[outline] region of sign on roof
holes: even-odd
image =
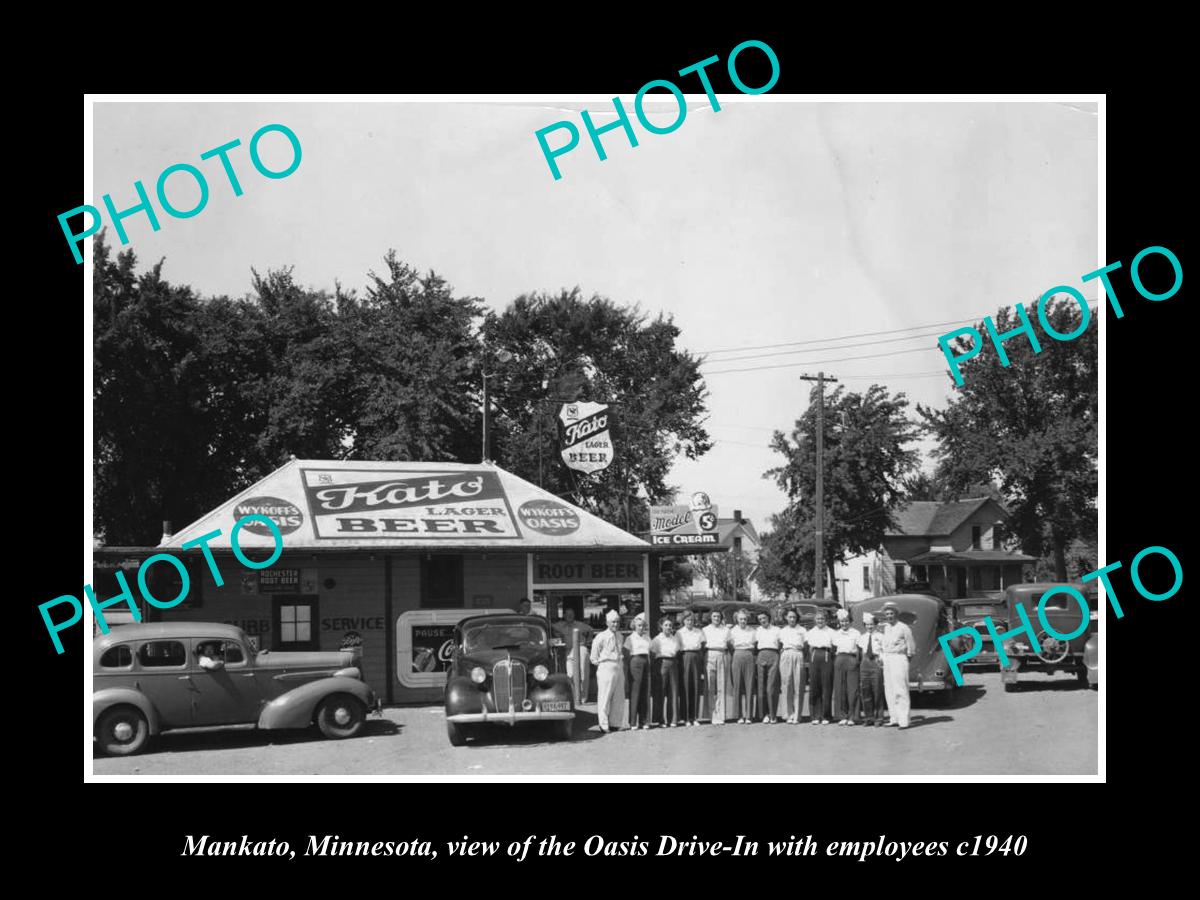
[[[210,546],[228,548],[232,523],[251,512],[271,518],[282,531],[285,549],[389,548],[450,549],[471,548],[629,550],[646,551],[647,544],[619,528],[496,466],[449,463],[293,460],[171,537],[163,546],[176,547],[219,529],[221,534]],[[269,529],[242,527],[237,542],[244,547],[274,546]]]

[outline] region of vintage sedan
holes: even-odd
[[[1009,586],[1004,593],[1004,619],[995,621],[996,630],[1002,632],[1021,627],[1022,623],[1016,608],[1018,604],[1022,606],[1036,636],[1038,650],[1024,633],[1003,643],[1009,664],[1000,668],[1005,691],[1017,691],[1021,673],[1039,672],[1050,674],[1061,671],[1074,673],[1081,684],[1089,684],[1089,670],[1085,658],[1085,649],[1098,624],[1096,585],[1052,583],[1023,583]],[[1046,620],[1059,635],[1079,634],[1065,640],[1051,635],[1043,626],[1037,612],[1042,596],[1053,587],[1070,586],[1084,595],[1088,606],[1086,624],[1082,619],[1083,613],[1076,599],[1066,593],[1055,594],[1047,600],[1044,612]]]
[[[367,711],[380,706],[373,692],[362,680],[359,667],[361,651],[357,648],[333,652],[256,652],[244,632],[235,626],[197,621],[123,625],[93,641],[93,714],[95,739],[105,753],[125,756],[142,750],[149,738],[167,730],[192,727],[253,724],[262,729],[299,729],[315,724],[327,738],[349,738],[361,731]]]
[[[941,692],[958,688],[938,639],[953,629],[944,605],[937,597],[921,594],[900,594],[870,598],[853,603],[850,607],[851,617],[855,627],[862,631],[863,613],[871,612],[878,620],[881,607],[890,601],[898,607],[898,620],[908,625],[913,634],[916,650],[909,666],[909,691],[919,694],[932,692],[940,696],[947,696]]]
[[[469,617],[460,622],[454,631],[452,657],[444,694],[448,740],[458,747],[487,727],[550,723],[560,739],[571,739],[575,709],[571,684],[567,674],[555,672],[548,623],[542,617],[514,614],[494,614]]]
[[[977,631],[982,642],[978,654],[959,664],[961,670],[984,668],[994,672],[998,657],[993,646],[990,634],[985,625],[985,619],[990,617],[1001,631],[1006,630],[1002,623],[1007,621],[1006,606],[1001,596],[996,597],[966,598],[952,601],[954,628],[971,628]],[[961,655],[970,645],[970,635],[955,639],[956,646],[955,652]]]

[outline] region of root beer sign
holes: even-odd
[[[497,473],[474,471],[438,471],[334,470],[302,469],[302,479],[316,539],[366,538],[393,539],[400,537],[431,540],[520,538],[520,533]]]
[[[614,451],[610,429],[611,411],[607,405],[587,402],[573,402],[564,404],[560,410],[559,416],[562,426],[562,458],[569,468],[590,474],[607,468],[613,460]]]

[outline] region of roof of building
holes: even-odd
[[[954,563],[1017,563],[1034,562],[1037,558],[1019,553],[1001,550],[972,550],[959,551],[930,551],[910,557],[907,561],[909,565],[920,565]]]
[[[1002,505],[988,497],[966,500],[942,502],[938,501],[913,501],[896,511],[895,518],[896,526],[887,532],[887,536],[932,536],[949,535],[978,510],[987,503],[994,503],[1007,513]]]
[[[650,544],[493,464],[294,459],[159,544],[164,548],[177,548],[219,529],[220,534],[207,543],[213,549],[229,551],[233,525],[247,515],[267,516],[281,532],[284,550],[374,549],[528,551],[557,550],[650,551]],[[276,542],[266,522],[251,522],[239,529],[238,544],[244,548],[272,548]]]
[[[732,518],[718,518],[718,529],[719,543],[725,546],[732,546],[732,538],[737,530],[739,525],[738,521]],[[742,518],[741,523],[741,531],[748,536],[757,545],[761,542],[753,525],[748,519]]]

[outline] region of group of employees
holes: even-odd
[[[660,634],[650,637],[644,615],[633,619],[633,632],[624,637],[619,630],[620,616],[615,610],[606,615],[607,628],[591,640],[590,661],[596,667],[598,720],[602,732],[622,730],[628,693],[628,729],[650,728],[652,666],[659,670],[655,698],[664,726],[698,726],[703,679],[712,725],[725,724],[727,672],[731,674],[738,723],[753,722],[755,691],[762,723],[776,723],[782,690],[788,723],[799,724],[807,678],[812,724],[869,725],[909,727],[908,665],[916,650],[911,628],[899,620],[897,606],[886,603],[877,622],[870,613],[864,615],[864,632],[852,627],[847,610],[837,609],[837,628],[828,627],[826,613],[817,611],[813,629],[801,627],[796,611],[788,610],[784,627],[773,626],[767,613],[760,613],[758,627],[750,626],[748,612],[738,609],[734,626],[725,625],[721,611],[711,611],[709,624],[698,628],[695,613],[685,613],[681,629],[670,616],[662,618]],[[571,632],[580,629],[572,611],[566,610],[563,623],[556,623],[557,634],[570,646]],[[585,698],[587,665],[568,659],[569,675],[578,667]]]

